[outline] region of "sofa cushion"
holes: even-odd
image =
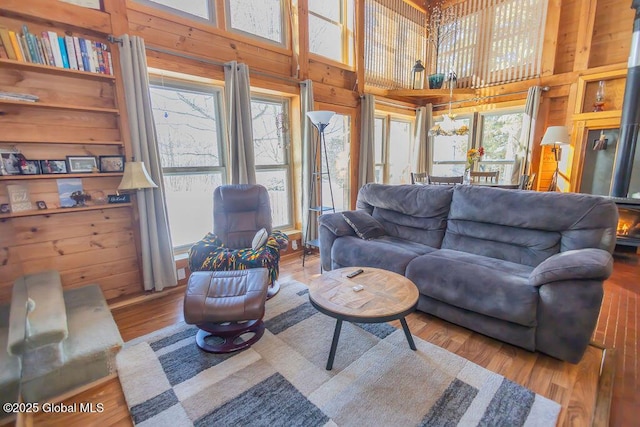
[[[407,264],[416,257],[435,250],[436,249],[421,244],[400,239],[389,236],[385,236],[377,239],[367,240],[363,240],[357,237],[345,236],[336,240],[332,248],[332,252],[333,268],[352,266],[373,267],[379,268],[395,272],[404,275]]]
[[[473,254],[445,249],[441,249],[416,258],[408,264],[405,276],[415,283],[422,294],[454,306],[525,326],[536,326],[538,295],[538,289],[528,283],[532,267]]]
[[[488,256],[535,267],[545,259],[561,251],[592,247],[611,251],[615,242],[615,222],[611,220],[618,217],[615,205],[611,200],[597,196],[561,193],[542,193],[473,186],[455,186],[448,219],[447,231],[442,245],[443,249],[451,249]]]
[[[341,213],[344,219],[359,237],[366,240],[383,236],[385,233],[384,229],[381,224],[365,211],[346,211]]]
[[[387,235],[415,242],[432,247],[437,248],[441,246],[446,227],[446,219],[448,215],[453,191],[451,187],[442,186],[386,185],[369,183],[363,186],[358,193],[357,208],[366,211],[382,224]]]

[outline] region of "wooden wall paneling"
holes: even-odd
[[[305,80],[309,78],[309,39],[308,16],[308,0],[293,0],[297,1],[298,19],[299,24],[298,35],[298,42],[300,51],[298,60],[300,69],[299,70],[298,76],[301,80]]]
[[[161,47],[166,49],[217,60],[224,62],[234,60],[247,64],[251,68],[282,76],[289,76],[291,68],[291,58],[290,51],[261,42],[256,41],[252,43],[237,40],[234,33],[233,38],[218,34],[213,27],[209,28],[203,26],[189,25],[182,24],[167,17],[161,17],[161,12],[152,11],[154,15],[129,9],[130,32],[145,39],[146,46],[155,47]]]
[[[631,8],[631,1],[627,0],[598,0],[597,5],[597,11],[595,16],[593,37],[591,43],[589,66],[594,67],[627,61],[629,55],[631,43],[634,14],[634,9]]]
[[[555,62],[554,73],[564,73],[573,71],[578,33],[580,6],[581,0],[562,0],[560,12],[560,21],[557,36],[557,41]]]
[[[589,69],[589,63],[591,44],[598,0],[582,0],[580,7],[578,27],[574,65],[573,71]]]
[[[147,61],[149,67],[162,70],[209,78],[215,80],[224,81],[224,76],[223,67],[215,65],[205,62],[181,57],[177,57],[168,53],[160,52],[153,50],[153,48],[147,48]]]
[[[312,59],[309,59],[309,77],[315,82],[322,83],[333,87],[345,89],[352,91],[356,89],[356,72],[335,66]]]
[[[544,35],[541,64],[541,75],[550,75],[554,74],[554,70],[557,48],[558,50],[558,36],[561,14],[561,0],[549,0],[547,8],[547,14]]]
[[[112,29],[110,20],[108,16],[102,12],[67,3],[56,2],[54,8],[50,0],[31,0],[27,1],[19,0],[3,0],[0,16],[8,16],[17,15],[23,17],[28,17],[31,21],[38,22],[46,22],[48,26],[53,26],[57,23],[63,24],[65,28],[72,27],[85,31],[94,32],[105,34],[110,34]]]
[[[314,99],[319,102],[350,107],[355,107],[359,105],[359,98],[356,92],[335,87],[321,83],[314,82]]]

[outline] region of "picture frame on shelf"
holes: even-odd
[[[0,170],[0,174],[5,176],[10,175],[20,175],[21,173],[20,165],[21,165],[23,161],[26,161],[25,157],[20,153],[16,151],[2,151],[0,154],[0,159],[1,163]]]
[[[33,205],[30,199],[30,195],[27,186],[15,184],[16,185],[7,185],[7,191],[9,198],[9,204],[12,212],[19,212],[26,211],[34,209]]]
[[[44,201],[36,201],[36,205],[39,211],[40,210],[46,210],[47,208],[46,202]]]
[[[98,171],[97,157],[93,156],[66,156],[67,164],[67,168],[69,173],[90,173]]]
[[[0,214],[7,214],[11,212],[10,207],[11,206],[7,203],[3,203],[5,204],[0,204]]]
[[[23,160],[25,161],[21,163],[19,167],[22,175],[37,175],[41,174],[40,164],[39,161],[35,160]]]
[[[121,155],[105,155],[105,156],[99,156],[100,172],[123,172],[124,170],[125,156]]]
[[[40,168],[42,174],[64,174],[68,173],[66,160],[62,159],[63,160],[40,160]]]

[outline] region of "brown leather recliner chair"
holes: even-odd
[[[280,251],[288,246],[288,236],[277,230],[273,230],[269,195],[265,187],[258,185],[240,184],[219,186],[214,192],[214,233],[209,233],[189,250],[189,267],[191,271],[228,271],[255,268],[268,268],[270,289],[267,296],[272,297],[279,290],[278,281]],[[255,233],[264,228],[268,236],[265,243],[259,247],[255,241],[258,237]]]

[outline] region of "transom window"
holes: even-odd
[[[354,0],[308,0],[309,12],[309,51],[344,64],[353,65],[354,38],[353,34],[354,24]]]
[[[392,184],[406,184],[410,183],[411,161],[414,133],[414,120],[411,118],[402,118],[393,116],[388,115],[376,115],[374,125],[374,136],[375,164],[374,169],[375,181],[379,183]]]
[[[210,86],[172,81],[167,84],[153,80],[150,89],[151,100],[164,178],[165,192],[170,228],[175,249],[187,248],[213,230],[213,207],[211,202],[214,189],[226,182],[226,169],[221,116],[221,91]]]
[[[150,4],[157,7],[159,4],[159,7],[173,13],[177,12],[180,14],[193,16],[213,22],[215,22],[215,0],[191,0],[187,1],[181,0],[137,0],[143,3]]]
[[[286,40],[284,25],[284,9],[283,0],[225,0],[227,20],[227,28],[251,35],[264,39],[281,44],[285,44]]]

